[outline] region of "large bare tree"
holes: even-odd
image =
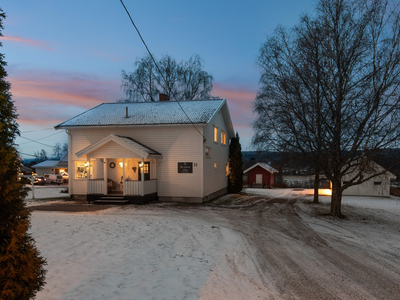
[[[342,193],[346,188],[363,182],[385,171],[372,169],[372,161],[385,149],[398,147],[400,135],[400,99],[399,95],[400,71],[400,18],[398,6],[391,5],[387,0],[319,0],[315,17],[303,16],[299,24],[290,30],[279,27],[261,48],[258,63],[262,69],[261,88],[254,102],[254,108],[257,118],[253,125],[255,131],[253,142],[256,146],[294,151],[302,154],[316,165],[332,183],[331,215],[342,217],[341,206]],[[345,175],[347,182],[342,182]]]
[[[127,97],[127,102],[141,102],[158,101],[158,94],[166,94],[172,100],[194,100],[211,99],[212,82],[213,78],[210,74],[203,70],[203,64],[200,56],[195,55],[188,60],[178,63],[171,56],[167,55],[163,56],[160,60],[156,61],[157,65],[154,62],[151,56],[147,55],[135,62],[136,68],[133,72],[128,73],[123,70],[123,81],[122,85]]]

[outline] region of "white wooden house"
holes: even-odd
[[[105,103],[91,109],[56,126],[55,129],[66,129],[69,137],[68,146],[69,191],[72,196],[85,195],[88,201],[92,201],[104,199],[108,201],[112,196],[133,203],[141,203],[158,198],[163,201],[195,202],[200,203],[227,192],[227,175],[229,155],[229,140],[235,135],[226,99],[220,100],[184,101],[179,102],[170,101],[131,103]]]
[[[397,176],[386,170],[381,166],[373,161],[371,161],[368,166],[363,172],[365,178],[366,178],[374,174],[381,173],[381,174],[370,179],[358,185],[351,186],[343,191],[343,195],[360,196],[369,196],[390,197],[390,181],[396,179]],[[359,172],[359,165],[354,170],[350,170],[349,173],[342,178],[344,185]]]
[[[34,168],[36,173],[41,176],[45,174],[58,174],[66,172],[68,172],[68,166],[64,164],[65,165],[60,164],[60,160],[48,160],[41,162],[32,166],[32,168]]]

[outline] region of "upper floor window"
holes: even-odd
[[[215,127],[214,125],[214,142],[216,142],[217,144],[218,140],[218,127]]]
[[[222,145],[226,145],[226,132],[225,132],[221,130],[221,143]]]

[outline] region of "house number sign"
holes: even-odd
[[[178,173],[193,173],[193,163],[191,162],[178,162]]]

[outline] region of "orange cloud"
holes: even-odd
[[[0,38],[2,40],[10,41],[17,42],[18,42],[26,44],[37,47],[48,50],[54,50],[54,48],[47,45],[50,44],[46,42],[29,39],[22,38],[18,37],[8,36],[9,35],[5,35],[1,37]]]

